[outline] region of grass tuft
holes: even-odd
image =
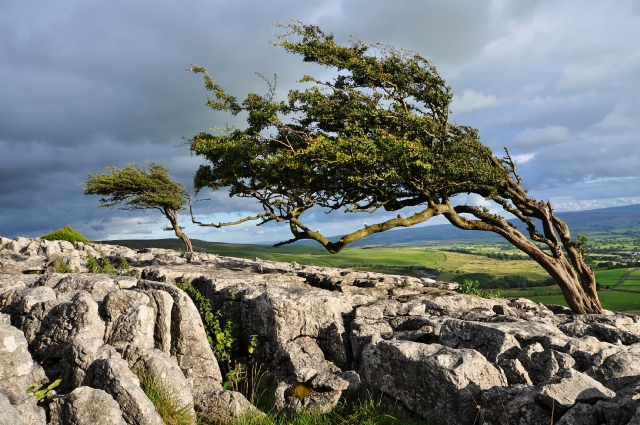
[[[59,230],[49,232],[48,234],[41,237],[41,239],[52,241],[61,240],[70,242],[75,245],[76,242],[81,242],[85,244],[92,243],[87,239],[80,233],[67,224]]]
[[[352,393],[343,398],[331,412],[325,414],[316,412],[307,411],[292,415],[269,413],[265,416],[258,416],[250,414],[232,419],[225,422],[213,422],[200,419],[198,425],[210,425],[214,424],[235,425],[359,425],[429,425],[430,422],[414,417],[400,417],[381,407],[380,403],[376,403],[373,399],[359,400],[356,395]]]
[[[138,370],[134,371],[140,381],[140,386],[154,406],[156,410],[163,420],[166,425],[194,425],[196,418],[191,409],[192,405],[180,406],[178,398],[178,391],[172,387],[169,383],[160,376],[160,374]]]

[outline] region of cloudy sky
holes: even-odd
[[[81,186],[88,172],[100,172],[106,166],[151,160],[169,166],[172,177],[188,186],[201,158],[191,157],[183,139],[234,119],[207,109],[202,78],[184,71],[191,63],[205,67],[227,91],[241,98],[249,91],[264,93],[267,87],[253,72],[269,76],[278,73],[278,93],[281,97],[304,73],[320,76],[325,72],[269,44],[279,30],[271,25],[296,19],[321,26],[345,44],[352,33],[369,43],[379,41],[415,50],[433,61],[454,91],[454,121],[479,128],[482,140],[497,153],[506,145],[516,157],[526,186],[534,196],[553,201],[558,212],[640,203],[640,1],[604,1],[406,0],[253,1],[187,0],[180,2],[164,0],[3,0],[0,4],[0,236],[38,236],[69,223],[91,239],[152,238],[173,236],[161,230],[167,222],[158,212],[130,212],[98,208],[98,197],[83,197]],[[272,241],[288,237],[285,225],[256,227],[252,223],[222,230],[192,226],[183,218],[189,237],[213,241],[246,242]],[[206,194],[212,201],[200,203],[197,213],[203,221],[227,221],[258,210],[247,200],[229,198],[224,191]],[[358,214],[309,214],[308,224],[331,236],[376,219]]]

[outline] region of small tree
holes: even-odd
[[[550,202],[534,200],[522,186],[522,181],[508,152],[504,158],[497,158],[490,149],[481,143],[477,129],[449,122],[449,109],[453,96],[452,90],[439,75],[434,64],[416,53],[381,44],[367,45],[355,37],[349,47],[336,44],[332,34],[325,34],[319,27],[295,23],[283,26],[289,31],[275,44],[291,53],[302,55],[305,62],[313,62],[337,70],[337,76],[327,82],[306,75],[300,81],[311,85],[303,90],[290,90],[286,101],[274,101],[275,88],[269,83],[268,95],[249,94],[242,103],[225,92],[202,67],[192,66],[191,72],[204,74],[205,86],[215,96],[206,103],[210,108],[235,114],[247,113],[246,129],[226,128],[218,134],[199,133],[190,140],[191,151],[207,159],[210,164],[200,166],[194,179],[196,189],[230,187],[230,195],[255,198],[265,208],[261,224],[271,221],[287,223],[294,237],[275,246],[306,239],[315,240],[333,253],[366,236],[398,227],[414,226],[440,214],[457,228],[496,232],[542,266],[558,283],[570,308],[576,313],[602,313],[596,290],[595,276],[584,260],[586,237],[572,238],[567,225],[556,216]],[[364,227],[333,242],[324,235],[307,227],[300,217],[313,207],[354,212],[398,211],[409,206],[421,209],[407,217],[397,217]],[[523,222],[527,232],[520,232],[502,216],[491,214],[487,208],[470,205],[452,205],[451,198],[464,193],[474,193],[494,202]],[[292,43],[288,37],[299,38]]]
[[[178,211],[183,210],[187,199],[189,199],[189,193],[182,184],[172,181],[169,177],[169,171],[167,167],[148,161],[146,164],[147,170],[142,170],[134,162],[123,168],[111,167],[106,167],[106,173],[87,174],[88,180],[83,183],[84,195],[98,195],[102,196],[99,207],[116,207],[123,210],[136,210],[157,209],[168,219],[175,234],[185,245],[186,252],[193,252],[191,241],[182,230],[178,222]]]

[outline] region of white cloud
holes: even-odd
[[[529,127],[522,131],[512,138],[510,145],[514,147],[539,147],[553,145],[565,142],[569,140],[569,131],[567,127],[555,125],[551,125],[543,128],[533,128]]]
[[[472,90],[464,90],[461,96],[457,98],[455,96],[451,107],[454,113],[462,113],[474,110],[499,106],[503,104],[504,100],[499,99],[493,95],[486,95],[485,93]]]
[[[524,153],[526,154],[521,154],[513,155],[512,157],[513,161],[517,164],[523,164],[529,161],[535,157],[537,153]]]

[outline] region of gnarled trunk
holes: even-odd
[[[192,244],[190,240],[187,236],[181,229],[178,223],[178,216],[177,211],[170,210],[165,211],[165,215],[170,222],[173,228],[175,234],[178,238],[182,240],[185,245],[185,252],[193,252]]]

